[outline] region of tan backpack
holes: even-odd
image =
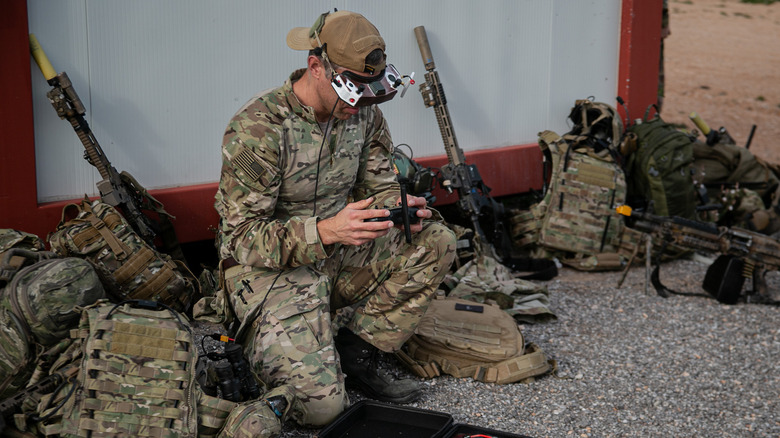
[[[431,378],[445,374],[460,378],[469,377],[482,382],[500,384],[513,383],[544,374],[551,370],[552,366],[540,348],[532,343],[526,344],[515,319],[497,306],[454,298],[445,298],[442,294],[432,301],[413,335],[396,355],[415,374],[424,378]]]
[[[137,299],[161,302],[179,312],[187,312],[200,293],[197,281],[185,265],[151,247],[137,235],[117,210],[100,200],[92,201],[86,198],[79,204],[70,204],[64,207],[62,219],[56,230],[48,238],[52,250],[63,257],[81,257],[93,264],[107,291],[116,300]],[[78,214],[70,220],[65,219],[72,209]]]

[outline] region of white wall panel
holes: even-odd
[[[226,120],[257,91],[279,85],[296,68],[304,66],[305,53],[290,50],[285,43],[286,32],[294,26],[309,26],[319,13],[333,7],[361,12],[376,24],[388,44],[388,59],[403,73],[414,71],[419,82],[425,72],[412,28],[424,24],[444,88],[458,141],[465,151],[508,145],[534,143],[539,130],[567,131],[566,116],[575,99],[591,96],[613,103],[617,80],[620,0],[521,0],[339,1],[331,2],[296,0],[277,2],[250,0],[28,0],[29,25],[58,71],[67,71],[87,109],[87,118],[106,154],[119,170],[127,170],[149,189],[218,181],[220,164],[219,147]],[[57,118],[45,95],[49,88],[33,63],[33,93],[39,202],[93,195],[98,172],[81,159],[83,148],[68,123]],[[396,143],[411,144],[417,157],[444,154],[433,109],[425,108],[416,86],[403,97],[382,105]]]

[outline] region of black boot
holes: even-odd
[[[335,344],[340,357],[342,371],[346,376],[346,383],[348,387],[359,389],[372,399],[386,402],[401,403],[408,403],[417,399],[421,393],[420,385],[412,379],[396,379],[386,371],[378,367],[378,360],[379,350],[343,326],[335,339]]]

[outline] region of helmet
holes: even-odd
[[[622,121],[615,108],[605,103],[595,102],[590,98],[576,101],[569,115],[569,119],[574,123],[573,129],[563,137],[573,144],[586,144],[598,152],[604,148],[612,149],[618,147],[621,141],[624,129]]]

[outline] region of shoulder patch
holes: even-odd
[[[238,167],[245,172],[248,177],[255,181],[259,181],[262,176],[266,171],[266,169],[258,163],[257,159],[250,151],[243,147],[242,150],[231,159],[231,163]]]

